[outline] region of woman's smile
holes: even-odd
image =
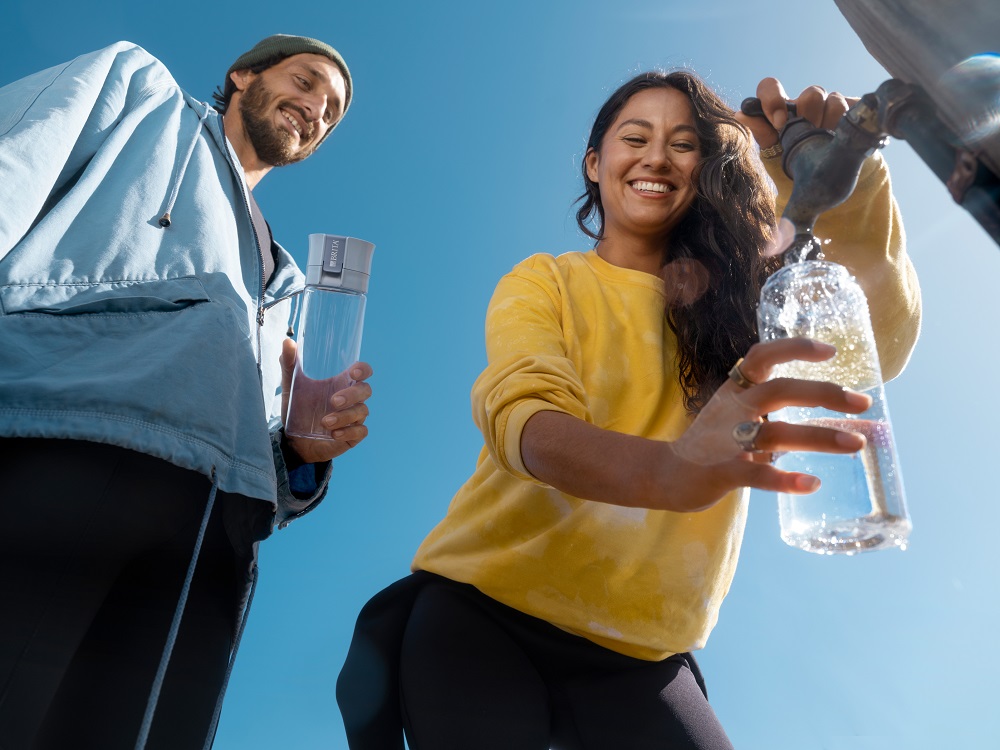
[[[601,256],[616,264],[655,272],[659,267],[671,233],[687,212],[697,194],[697,172],[702,156],[693,110],[686,96],[675,88],[653,88],[638,92],[629,99],[607,131],[599,147],[588,152],[586,158],[587,177],[598,185],[603,213],[603,232],[599,249]]]

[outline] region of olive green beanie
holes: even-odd
[[[352,80],[348,67],[340,54],[332,47],[316,39],[284,34],[277,34],[268,37],[259,42],[250,50],[239,57],[226,72],[226,80],[233,71],[249,69],[262,62],[280,55],[286,57],[304,53],[318,54],[329,58],[340,70],[345,80],[346,98],[344,109],[345,114],[351,102],[353,90]]]

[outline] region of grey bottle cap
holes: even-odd
[[[306,285],[320,288],[351,291],[363,293],[367,293],[374,244],[357,238],[325,234],[309,234],[308,261],[306,271]]]

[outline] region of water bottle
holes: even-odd
[[[355,238],[323,234],[310,234],[305,286],[296,337],[297,353],[284,432],[289,435],[317,439],[333,440],[332,431],[321,424],[322,418],[334,409],[331,403],[332,395],[354,383],[347,371],[359,358],[370,269],[374,244]]]
[[[809,473],[821,478],[820,490],[808,495],[778,494],[781,537],[790,546],[821,554],[848,554],[885,548],[906,548],[911,527],[865,292],[843,266],[823,260],[799,260],[807,256],[788,251],[785,266],[768,279],[761,292],[757,321],[762,342],[788,337],[809,337],[835,346],[838,352],[832,359],[817,363],[794,361],[777,366],[772,376],[832,382],[871,395],[872,407],[860,414],[835,413],[822,408],[786,407],[771,416],[774,420],[849,430],[863,434],[868,442],[862,452],[846,455],[796,451],[778,455],[775,466],[783,470]]]

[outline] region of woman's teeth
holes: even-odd
[[[667,193],[670,189],[668,185],[661,183],[657,183],[642,181],[637,181],[632,183],[632,186],[636,189],[641,191],[663,193]]]

